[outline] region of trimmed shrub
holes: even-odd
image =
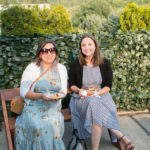
[[[150,5],[146,7],[144,11],[144,18],[143,18],[146,25],[146,30],[150,30]]]
[[[20,6],[16,6],[9,8],[1,13],[1,17],[2,27],[1,25],[2,31],[2,35],[32,35],[36,33],[41,34],[46,34],[44,33],[53,34],[60,34],[69,33],[73,31],[72,25],[70,20],[69,15],[66,11],[65,7],[61,5],[56,5],[58,6],[51,6],[51,8],[50,9],[46,8],[46,7],[42,10],[36,6],[32,8],[25,9],[25,8]]]
[[[132,3],[130,4],[128,4],[121,15],[120,20],[121,30],[124,31],[130,31],[146,29],[144,30],[150,30],[150,7],[145,8],[141,6],[142,7],[138,7],[136,4]]]
[[[34,7],[33,11],[35,11],[39,14],[37,14],[38,18],[38,21],[40,25],[40,33],[42,34],[46,33],[51,34],[58,34],[58,33],[60,34],[69,33],[73,31],[72,24],[70,20],[69,15],[66,11],[65,7],[62,5],[59,5],[55,6],[51,6],[51,8],[49,9],[45,7],[43,10],[39,9],[36,5],[36,7]]]
[[[35,12],[31,10],[23,8],[24,7],[17,6],[15,6],[10,8],[6,10],[4,10],[1,14],[1,23],[2,35],[31,35],[38,32],[39,25],[37,21],[37,16]]]

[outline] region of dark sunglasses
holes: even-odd
[[[48,48],[43,48],[43,50],[42,48],[40,52],[44,55],[48,54],[49,51],[50,53],[51,54],[55,54],[56,52],[56,48],[52,48],[46,49]]]

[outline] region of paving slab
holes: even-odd
[[[127,116],[123,116],[125,117],[120,117],[118,118],[120,125],[121,130],[129,139],[133,141],[136,147],[135,146],[135,150],[149,150],[150,148],[150,136],[148,135],[147,134],[141,127],[138,123],[134,121],[135,120],[131,118],[133,117]],[[147,116],[149,119],[150,115],[150,114],[148,114]],[[137,116],[140,117],[140,115]],[[147,121],[150,122],[150,120]],[[136,116],[135,114],[134,117]]]
[[[0,150],[8,150],[6,138],[5,130],[3,125],[0,126],[1,127],[0,134]]]
[[[150,115],[146,114],[141,114],[143,115],[138,115],[132,116],[135,120],[141,127],[142,129],[143,127],[143,131],[144,129],[146,133],[147,131],[147,133],[150,137]]]
[[[105,128],[103,128],[102,138],[101,141],[100,146],[102,150],[116,150],[116,147],[111,144],[107,129]],[[69,121],[67,122],[65,122],[65,133],[63,138],[64,144],[65,142],[66,150],[69,143],[70,140],[71,142],[72,134],[72,129],[71,122]],[[87,148],[88,150],[92,150],[91,149],[90,139],[88,140],[86,140]]]

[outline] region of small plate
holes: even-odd
[[[91,91],[95,91],[99,89],[98,87],[90,87],[88,88],[82,88],[85,90]]]
[[[57,99],[61,99],[65,97],[65,93],[64,92],[60,92],[58,93],[50,93],[46,94],[46,96],[47,98],[56,100]]]
[[[91,87],[87,88],[83,88],[83,92],[80,94],[83,96],[92,96],[96,94],[97,94],[99,88],[95,87]]]

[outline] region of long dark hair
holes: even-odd
[[[100,51],[97,40],[96,40],[94,36],[87,34],[85,35],[81,38],[81,39],[79,43],[79,52],[78,50],[79,56],[79,61],[81,65],[86,65],[85,56],[82,51],[81,44],[83,39],[88,38],[89,38],[94,42],[95,46],[95,51],[92,59],[93,63],[94,66],[98,66],[103,63],[103,58],[100,52]]]
[[[40,53],[42,49],[46,44],[50,43],[54,46],[56,53],[56,62],[58,63],[59,60],[58,55],[58,51],[56,46],[54,42],[50,40],[46,40],[42,41],[41,43],[39,43],[36,53],[36,62],[35,60],[37,66],[38,65],[39,67],[41,60],[40,56],[39,58],[40,54]]]

